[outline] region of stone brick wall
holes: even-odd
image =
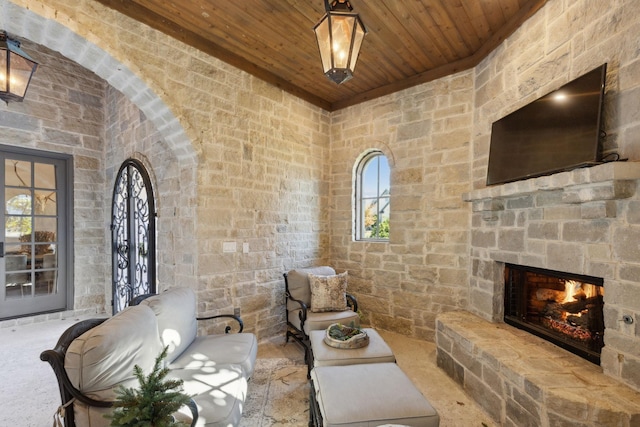
[[[105,230],[104,245],[107,256],[111,253],[111,235],[109,229],[111,222],[111,204],[116,176],[122,163],[129,158],[134,158],[142,162],[149,174],[154,192],[155,207],[157,213],[156,228],[157,288],[161,291],[178,283],[194,285],[194,269],[190,268],[180,274],[181,265],[185,265],[184,258],[190,251],[185,247],[194,241],[195,224],[189,224],[178,219],[182,216],[193,216],[196,188],[196,168],[187,168],[181,171],[181,162],[170,148],[163,136],[139,109],[121,93],[107,84],[105,99],[105,155],[106,181],[104,191],[105,208],[104,213]],[[109,285],[104,291],[107,304],[111,298],[111,289]],[[111,269],[105,281],[111,283]],[[106,312],[110,312],[111,307],[105,307]],[[193,266],[193,258],[187,264]],[[111,265],[110,257],[106,262]]]
[[[468,300],[468,243],[469,209],[459,195],[471,188],[470,164],[472,157],[470,141],[473,116],[473,72],[467,71],[337,112],[332,115],[331,138],[331,258],[336,268],[349,271],[349,289],[357,296],[365,321],[376,327],[431,340],[434,336],[435,316],[440,312],[466,307]],[[390,239],[388,243],[354,241],[354,171],[359,159],[370,149],[380,149],[388,158],[391,170],[391,196]]]
[[[475,190],[464,197],[473,202],[471,241],[470,311],[490,320],[501,321],[503,301],[502,263],[509,262],[605,278],[605,347],[602,354],[602,367],[606,373],[640,391],[639,330],[636,326],[640,315],[640,263],[637,185],[640,156],[637,129],[640,124],[637,101],[640,90],[640,77],[636,38],[640,3],[632,1],[609,2],[587,1],[551,1],[476,68],[472,175]],[[605,62],[608,64],[605,110],[606,151],[616,151],[630,162],[618,166],[608,165],[484,189],[491,125],[497,119]],[[636,320],[631,326],[621,321],[623,315],[631,315]]]

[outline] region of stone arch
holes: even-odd
[[[0,0],[0,27],[12,35],[24,38],[58,52],[99,76],[116,89],[121,92],[144,113],[166,140],[169,146],[180,161],[188,164],[197,162],[197,154],[181,123],[165,103],[144,81],[106,51],[55,20],[46,18],[28,9],[15,4],[8,0]]]

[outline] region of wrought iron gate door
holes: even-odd
[[[137,295],[156,292],[155,279],[155,208],[152,188],[150,180],[145,168],[140,162],[134,159],[128,159],[122,165],[116,178],[113,195],[112,218],[111,230],[112,235],[113,279],[112,304],[114,314],[125,308],[130,300]]]

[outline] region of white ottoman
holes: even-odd
[[[324,342],[326,330],[310,331],[310,345],[312,350],[313,362],[313,366],[332,366],[371,363],[394,363],[396,360],[392,351],[383,339],[374,329],[368,328],[363,328],[369,337],[369,345],[359,348],[349,348],[347,349],[331,347]]]
[[[317,366],[311,372],[312,387],[311,392],[311,420],[313,425],[328,427],[354,427],[377,426],[387,424],[397,424],[414,427],[439,427],[439,416],[436,411],[396,363],[373,363],[342,366]]]

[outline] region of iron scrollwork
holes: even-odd
[[[131,299],[136,296],[149,293],[155,293],[155,211],[152,188],[148,175],[142,164],[134,159],[129,159],[123,163],[118,175],[114,189],[112,215],[113,267],[113,310],[114,314],[126,307]]]

